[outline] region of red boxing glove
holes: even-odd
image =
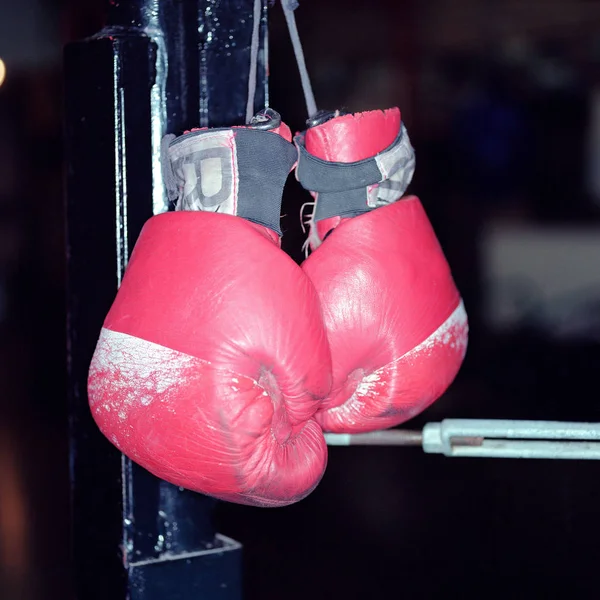
[[[297,502],[315,489],[325,469],[328,449],[314,415],[331,387],[330,355],[316,291],[307,276],[279,247],[279,220],[283,186],[298,157],[288,128],[274,111],[266,111],[250,127],[192,131],[169,143],[167,177],[177,211],[154,216],[143,228],[114,303],[106,319],[90,369],[88,392],[93,415],[102,432],[127,456],[157,476],[177,485],[228,501],[259,506],[280,506]]]
[[[295,140],[300,152],[296,178],[313,194],[315,204],[308,241],[313,251],[302,266],[319,293],[333,360],[333,389],[317,416],[324,430],[332,432],[366,432],[395,426],[418,414],[443,394],[456,376],[466,352],[468,331],[467,316],[441,248],[420,201],[415,197],[401,198],[414,173],[414,153],[398,109],[346,115],[332,114],[323,116]]]

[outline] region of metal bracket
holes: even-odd
[[[362,434],[325,434],[327,444],[333,446],[367,445],[374,446],[421,446],[425,453],[442,454],[448,457],[470,457],[501,458],[595,460],[600,460],[600,423],[583,423],[532,421],[448,419],[438,423],[427,423],[421,432],[405,430],[391,430]]]

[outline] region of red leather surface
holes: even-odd
[[[401,115],[399,108],[386,109],[346,115],[328,121],[321,125],[308,129],[305,136],[305,146],[309,153],[323,160],[335,162],[350,163],[370,158],[383,151],[393,143],[400,131]]]
[[[89,396],[93,415],[101,430],[120,450],[154,474],[177,485],[235,502],[265,506],[285,505],[300,500],[316,486],[326,467],[327,451],[321,429],[314,418],[322,398],[328,394],[331,382],[330,356],[316,291],[302,270],[277,247],[266,231],[237,217],[212,213],[176,212],[155,216],[145,225],[132,256],[121,287],[108,316],[90,371]]]
[[[313,282],[319,294],[333,358],[333,389],[317,417],[325,430],[335,432],[364,432],[393,426],[406,421],[426,408],[446,390],[458,372],[466,350],[468,329],[460,298],[441,248],[420,201],[413,197],[342,222],[303,264],[303,269]]]

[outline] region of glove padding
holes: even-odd
[[[414,197],[402,198],[414,171],[414,155],[397,109],[340,116],[312,128],[295,138],[301,154],[296,174],[300,182],[311,191],[316,202],[309,240],[314,251],[301,266],[318,290],[332,355],[333,373],[332,391],[316,415],[325,431],[355,433],[388,428],[404,422],[422,411],[446,391],[458,372],[466,351],[468,331],[467,316],[444,255],[420,201]],[[374,145],[378,140],[381,145],[375,152]]]
[[[327,451],[322,431],[314,417],[331,385],[330,355],[316,291],[307,276],[279,247],[279,234],[265,222],[265,215],[279,214],[282,188],[297,156],[286,126],[281,137],[272,132],[233,129],[188,133],[203,143],[189,143],[189,161],[177,153],[177,141],[171,143],[175,186],[190,205],[199,200],[211,210],[180,210],[151,218],[140,235],[115,301],[105,321],[91,365],[88,392],[93,416],[103,433],[127,456],[159,477],[174,484],[228,501],[259,506],[281,506],[301,500],[316,487],[326,467]],[[218,202],[210,202],[210,192],[217,194],[229,214],[220,214]],[[246,200],[263,203],[257,214]],[[220,167],[215,158],[231,161]],[[258,139],[236,143],[244,136]],[[224,171],[234,176],[228,183]]]

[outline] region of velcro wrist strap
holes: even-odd
[[[305,147],[304,133],[296,136],[295,141],[299,151],[297,177],[303,187],[317,194],[317,204],[315,212],[315,221],[336,216],[354,216],[397,200],[404,194],[414,174],[415,162],[414,150],[403,123],[395,141],[387,149],[373,157],[352,163],[331,162],[320,159],[310,154]]]
[[[285,182],[297,159],[297,152],[293,145],[275,133],[247,128],[224,128],[190,132],[165,144],[163,152],[163,162],[166,184],[170,200],[175,203],[175,210],[216,212],[238,216],[267,227],[281,235],[280,224],[281,202]]]

